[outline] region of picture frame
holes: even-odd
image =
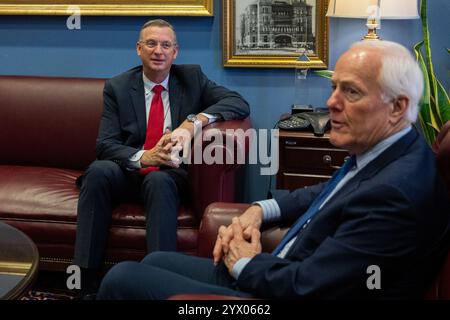
[[[75,0],[21,0],[18,4],[18,0],[0,0],[0,15],[69,15],[74,14],[75,8],[79,8],[80,15],[109,16],[209,16],[213,16],[213,0]]]
[[[223,66],[228,67],[292,68],[327,68],[328,60],[328,43],[329,29],[326,13],[328,5],[328,0],[294,0],[288,1],[266,0],[223,0]]]

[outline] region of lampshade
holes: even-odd
[[[378,29],[380,24],[379,19],[414,19],[419,18],[418,11],[417,0],[330,0],[328,10],[326,16],[331,17],[354,18],[367,18],[367,25],[368,31],[363,40],[380,40],[376,30]]]
[[[417,0],[330,0],[326,16],[330,17],[353,18],[367,18],[372,15],[379,15],[379,18],[384,19],[414,19],[419,18],[418,11]],[[379,13],[374,12],[374,8],[379,8]]]

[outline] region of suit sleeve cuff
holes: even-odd
[[[205,113],[201,113],[199,114],[203,115],[208,118],[208,124],[210,124],[218,120],[219,118],[219,116],[215,115],[213,115]]]
[[[234,265],[231,273],[232,277],[237,280],[242,271],[249,262],[250,262],[251,258],[245,257],[244,258],[240,258]]]
[[[141,150],[137,152],[128,159],[128,168],[131,169],[139,169],[143,168],[141,166],[140,160],[145,150]]]
[[[258,205],[262,208],[263,214],[263,222],[270,222],[278,220],[281,216],[281,211],[279,206],[276,200],[272,199],[268,199],[270,200],[255,201],[257,202],[252,203]]]

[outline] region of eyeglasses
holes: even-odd
[[[176,43],[171,43],[170,41],[166,41],[160,42],[153,40],[149,40],[145,41],[141,40],[139,42],[144,44],[147,47],[151,49],[157,48],[158,44],[165,50],[168,50],[176,46]]]

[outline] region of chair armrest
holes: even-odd
[[[233,217],[241,215],[245,210],[251,206],[250,204],[238,203],[232,203],[216,202],[211,204],[206,208],[200,225],[198,239],[198,251],[196,255],[211,258],[213,248],[217,235],[218,230],[221,225],[226,225],[230,224]],[[267,248],[271,252],[287,230],[287,228],[282,228],[270,226],[262,232],[262,243],[263,249]],[[255,298],[245,298],[230,296],[207,294],[178,294],[168,298],[168,300],[252,300]]]
[[[199,229],[197,255],[200,256],[212,258],[212,252],[216,239],[218,230],[221,225],[229,225],[233,217],[241,215],[250,205],[249,204],[216,202],[209,205],[205,210]]]
[[[207,207],[203,216],[200,226],[198,240],[198,248],[197,255],[212,258],[212,252],[217,236],[218,229],[222,225],[229,225],[233,217],[241,215],[245,210],[251,206],[250,204],[234,203],[228,203],[216,202],[218,203],[213,203]],[[285,226],[282,227],[274,225],[265,225],[262,229],[261,241],[264,252],[271,252],[280,241],[289,228]]]
[[[208,257],[211,258],[214,244],[216,239],[218,228],[222,225],[226,225],[230,224],[233,217],[241,214],[250,206],[249,204],[216,202],[211,204],[206,208],[199,229],[198,244],[198,256]],[[207,294],[178,294],[168,298],[168,300],[246,300],[251,298],[243,298],[230,296]]]
[[[191,163],[189,166],[189,174],[190,188],[192,196],[192,206],[197,217],[200,221],[206,207],[212,202],[221,201],[232,202],[236,201],[236,192],[235,188],[239,171],[243,166],[248,156],[250,141],[248,136],[239,137],[233,134],[237,130],[245,131],[251,128],[251,123],[249,118],[242,120],[219,121],[204,127],[202,131],[202,161],[198,164],[195,163],[195,142],[191,153]],[[220,164],[215,163],[209,164],[205,163],[203,156],[205,154],[222,155],[223,162]],[[213,137],[221,137],[221,142],[207,137],[213,132]],[[243,157],[244,161],[237,161],[242,159]]]

